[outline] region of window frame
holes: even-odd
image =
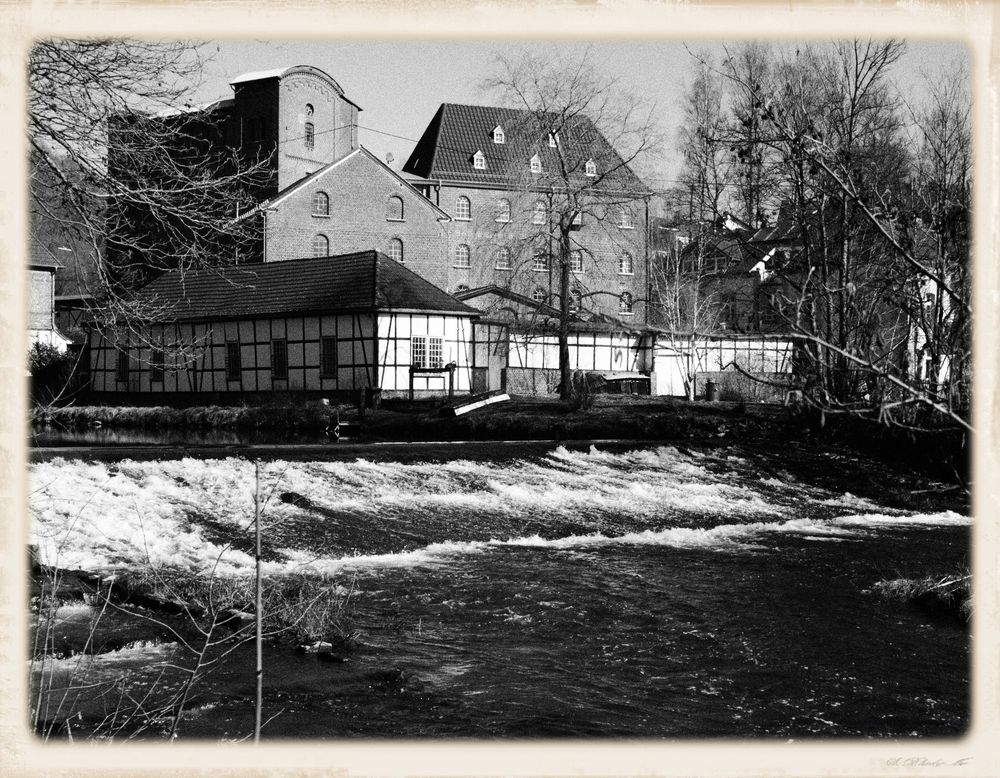
[[[569,261],[570,259],[570,271],[574,273],[580,274],[584,272],[584,262],[582,249],[575,249],[570,251]]]
[[[459,195],[456,200],[455,213],[455,220],[460,221],[471,221],[471,201],[466,195]]]
[[[499,223],[510,223],[512,219],[512,210],[510,200],[506,198],[499,198],[497,202],[495,221]]]
[[[386,221],[395,222],[405,222],[405,204],[401,195],[393,194],[387,199],[386,208]],[[398,211],[395,207],[394,202],[398,202]]]
[[[509,247],[505,246],[501,246],[497,250],[494,263],[494,269],[498,271],[512,271],[512,253]]]
[[[320,377],[336,379],[339,364],[338,351],[338,340],[336,336],[322,336],[320,339]]]
[[[164,383],[166,369],[165,362],[165,352],[162,345],[153,345],[150,351],[150,379],[151,383]]]
[[[531,296],[532,300],[540,305],[547,304],[549,295],[547,291],[542,287],[539,286],[533,291]]]
[[[312,243],[312,257],[315,258],[326,257],[330,256],[330,238],[323,233],[317,233],[313,236]],[[325,253],[317,253],[317,245],[321,238],[326,249],[324,249]]]
[[[330,218],[330,199],[328,193],[323,190],[316,190],[313,195],[312,212],[312,217],[326,218]]]
[[[533,253],[532,260],[532,272],[547,272],[549,269],[549,259],[548,252],[544,249],[538,249]]]
[[[534,205],[532,217],[532,224],[536,226],[541,226],[546,224],[548,220],[548,204],[543,200],[537,200]]]
[[[471,268],[471,249],[468,244],[460,243],[455,248],[453,268],[463,269],[467,269]]]
[[[313,150],[315,147],[315,123],[308,121],[304,123],[304,134],[303,138],[304,144],[304,148],[308,150]]]
[[[444,367],[444,339],[441,337],[427,336],[427,347],[426,356],[427,362],[426,367],[434,369]]]
[[[288,359],[287,338],[273,338],[270,342],[271,374],[272,381],[279,380],[288,380]]]
[[[634,276],[634,258],[631,253],[626,251],[621,254],[619,258],[619,266],[618,275]]]
[[[423,368],[427,367],[427,336],[410,336],[410,348],[411,356],[410,363],[412,367]]]
[[[242,372],[242,358],[240,344],[239,340],[227,340],[225,343],[225,374],[227,382],[237,382],[241,380]]]
[[[395,261],[401,264],[405,264],[404,242],[398,236],[390,238],[388,256]],[[398,246],[398,258],[397,258],[394,251]]]

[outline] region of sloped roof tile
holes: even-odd
[[[169,313],[162,318],[171,321],[201,321],[241,318],[264,318],[288,314],[349,312],[379,310],[406,310],[473,315],[480,313],[460,302],[407,268],[379,252],[370,250],[352,254],[184,272],[177,270],[165,273],[144,287],[139,294],[140,301],[158,307],[168,306]]]

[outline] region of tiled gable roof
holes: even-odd
[[[595,159],[599,176],[614,170],[594,186],[599,189],[633,192],[647,191],[645,186],[588,118],[579,115],[563,122],[553,115],[550,126],[539,126],[538,118],[532,112],[499,107],[443,103],[430,122],[404,166],[402,171],[433,179],[507,187],[530,181],[529,162],[533,155],[539,155],[543,172],[558,169],[560,150],[550,146],[547,140],[549,130],[559,126],[558,143],[573,172],[572,177],[582,183],[588,181],[585,171],[586,160]],[[475,169],[472,156],[480,149],[486,157],[486,170]],[[493,143],[493,131],[498,125],[504,128],[505,143]]]
[[[200,321],[241,318],[264,318],[286,314],[329,313],[381,310],[405,310],[475,315],[479,312],[460,302],[412,271],[379,252],[369,250],[352,254],[184,272],[175,270],[165,273],[141,289],[138,299],[152,306],[168,308],[169,313],[162,318],[169,321]]]

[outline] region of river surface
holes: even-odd
[[[952,573],[968,562],[970,522],[961,501],[944,487],[846,454],[793,445],[781,449],[608,446],[579,450],[561,447],[502,453],[483,446],[450,454],[265,463],[270,495],[286,495],[269,503],[264,553],[269,576],[307,570],[334,577],[357,641],[342,663],[327,663],[275,643],[265,649],[264,698],[265,738],[419,737],[512,738],[931,736],[960,735],[969,722],[968,632],[902,603],[883,603],[866,591],[879,580]],[[244,495],[251,489],[253,465],[241,459],[80,464],[61,460],[33,466],[35,520],[52,528],[67,496],[56,491],[57,482],[94,508],[94,519],[113,515],[115,500],[135,502],[153,534],[152,520],[177,521],[192,549],[211,549],[228,534],[247,531]],[[181,729],[181,736],[238,739],[253,731],[253,647],[240,648],[196,687]],[[163,664],[184,660],[178,645],[168,642],[140,644],[92,661],[91,675],[107,677],[129,668],[136,689]],[[80,556],[75,566],[105,567],[108,560]],[[927,493],[917,508],[910,492]]]

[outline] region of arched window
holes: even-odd
[[[622,293],[620,297],[619,310],[620,314],[633,314],[633,297],[631,293],[626,291]]]
[[[547,217],[547,208],[546,204],[542,199],[535,202],[533,211],[532,224],[537,225],[542,225],[546,223]]]
[[[511,204],[509,200],[501,198],[497,203],[495,220],[498,222],[506,223],[511,221]]]
[[[495,262],[495,270],[511,270],[512,266],[511,257],[511,250],[507,247],[500,247],[497,252]]]
[[[459,220],[471,220],[471,206],[469,198],[464,196],[459,196],[456,202],[456,211],[455,218]]]
[[[585,168],[585,172],[586,176],[591,177],[597,177],[597,168],[596,164],[592,158],[586,162]]]
[[[390,240],[389,247],[389,254],[390,258],[400,263],[404,263],[404,253],[402,240],[398,238],[394,238]]]
[[[536,303],[543,304],[547,301],[548,295],[545,289],[541,287],[537,287],[532,294],[532,298]]]
[[[306,122],[304,128],[304,144],[306,149],[313,149],[315,141],[315,133],[314,124],[311,122]]]
[[[330,212],[329,207],[330,204],[329,197],[324,191],[318,191],[314,193],[312,205],[312,215],[317,216],[329,216]]]
[[[329,256],[330,247],[328,237],[322,234],[316,234],[312,241],[312,247],[313,257],[324,257]]]
[[[392,221],[404,221],[404,205],[403,200],[400,196],[392,195],[387,202],[387,208],[386,219]]]
[[[569,308],[571,312],[578,312],[582,306],[582,294],[581,290],[577,288],[573,288],[570,292]]]
[[[579,250],[573,250],[570,254],[570,268],[572,272],[581,273],[583,272],[583,253]]]
[[[471,254],[469,246],[465,244],[461,244],[456,247],[455,260],[455,267],[460,268],[469,268],[471,265]]]
[[[548,256],[546,250],[543,248],[537,248],[533,254],[532,271],[548,271]]]
[[[627,251],[621,255],[619,263],[619,274],[624,275],[633,275],[634,273],[633,257]]]

